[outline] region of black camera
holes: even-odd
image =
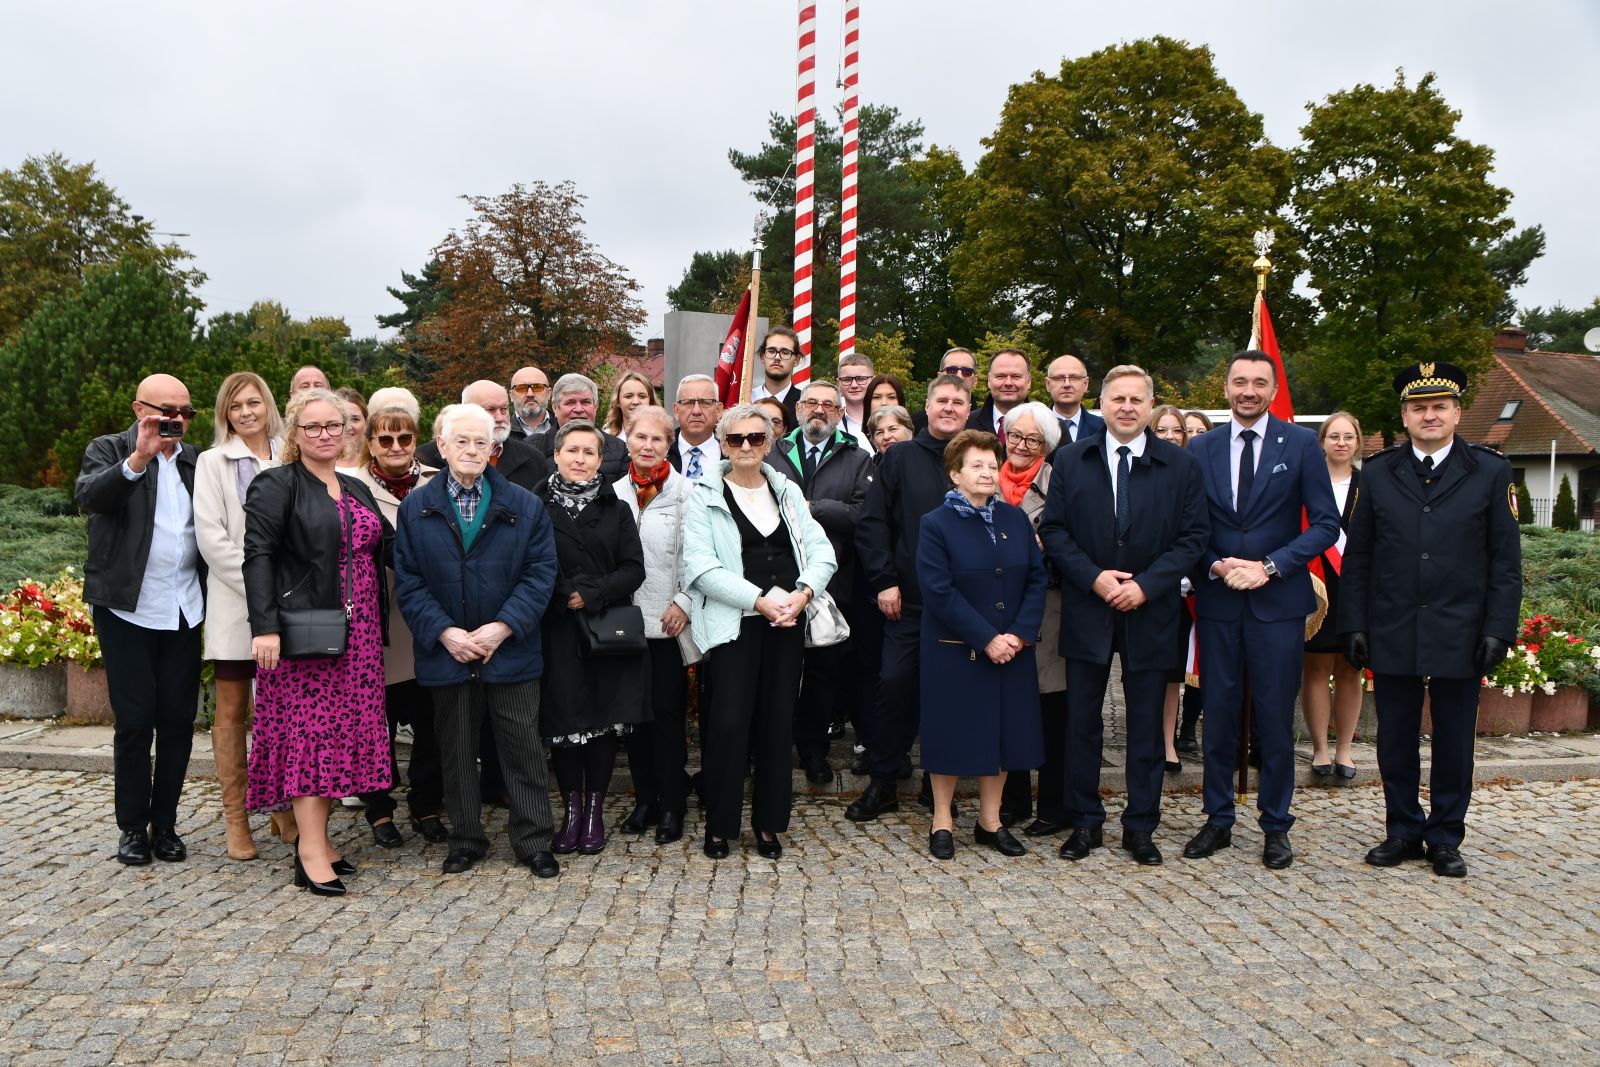
[[[186,430],[182,419],[159,419],[158,424],[158,436],[162,438],[181,438]]]

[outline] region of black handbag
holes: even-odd
[[[349,572],[353,554],[350,533],[348,509],[342,499],[337,506],[341,514],[341,528],[344,544],[345,565],[341,573],[344,598],[344,608],[281,609],[279,613],[280,631],[280,657],[287,659],[329,658],[342,656],[347,649],[349,624],[353,613],[353,599]]]
[[[640,607],[630,604],[611,606],[595,614],[579,611],[579,637],[584,655],[593,657],[638,655],[647,651],[643,615]]]

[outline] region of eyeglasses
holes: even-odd
[[[1172,427],[1161,427],[1154,430],[1155,435],[1164,439],[1171,440],[1181,440],[1185,433],[1184,429]]]
[[[957,365],[941,368],[940,374],[952,374],[970,378],[976,376],[976,368]]]
[[[759,449],[767,443],[768,435],[764,432],[759,431],[748,433],[727,433],[724,438],[724,443],[731,449],[740,449],[747,445],[752,449]]]
[[[833,401],[824,401],[808,399],[799,402],[799,406],[808,409],[818,409],[826,413],[831,413],[839,410],[839,405]]]
[[[1026,435],[1013,431],[1007,431],[1006,436],[1007,443],[1012,447],[1025,447],[1032,450],[1043,448],[1046,442],[1042,436],[1031,434]]]
[[[197,414],[197,409],[190,405],[174,406],[156,404],[136,399],[134,403],[156,410],[164,417],[170,419],[176,418],[193,419]]]
[[[1073,374],[1056,374],[1047,376],[1047,381],[1053,384],[1059,384],[1067,382],[1071,382],[1077,384],[1082,384],[1088,381],[1087,375]]]
[[[378,434],[373,437],[381,449],[389,449],[398,446],[404,448],[410,447],[415,443],[416,435],[410,432],[404,432],[397,434]]]
[[[839,376],[837,380],[842,385],[864,385],[868,383],[872,380],[872,376],[868,375],[850,376]]]
[[[309,438],[331,437],[341,437],[347,427],[342,422],[336,423],[331,422],[323,424],[301,424],[298,428]]]
[[[523,395],[527,394],[542,395],[546,393],[550,388],[548,384],[538,383],[522,383],[510,385],[510,391],[514,394]]]
[[[705,399],[693,398],[691,399],[681,399],[676,401],[677,405],[692,409],[699,408],[711,408],[717,405],[718,401],[715,399]]]
[[[763,349],[764,354],[771,356],[788,357],[793,357],[798,354],[796,350],[791,348],[781,348],[773,346],[768,346]]]

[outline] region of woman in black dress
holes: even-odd
[[[1359,490],[1359,471],[1354,464],[1360,459],[1362,435],[1357,419],[1347,412],[1339,411],[1329,416],[1318,430],[1341,519],[1341,534],[1335,545],[1310,565],[1326,586],[1328,609],[1322,628],[1306,642],[1301,694],[1304,717],[1313,748],[1312,772],[1320,778],[1355,779],[1356,771],[1350,749],[1359,719],[1362,696],[1362,674],[1342,657],[1336,627],[1329,622],[1337,617],[1340,555]],[[1330,761],[1328,734],[1330,706],[1335,730],[1335,748]]]

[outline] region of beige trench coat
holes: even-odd
[[[245,514],[237,488],[235,461],[247,460],[255,466],[257,472],[278,465],[276,458],[264,462],[253,455],[240,437],[230,436],[225,443],[202,452],[197,461],[193,499],[193,510],[198,551],[208,566],[206,619],[203,630],[204,658],[212,660],[252,660],[252,645],[242,573]],[[280,453],[282,442],[274,440],[270,450],[274,458]]]

